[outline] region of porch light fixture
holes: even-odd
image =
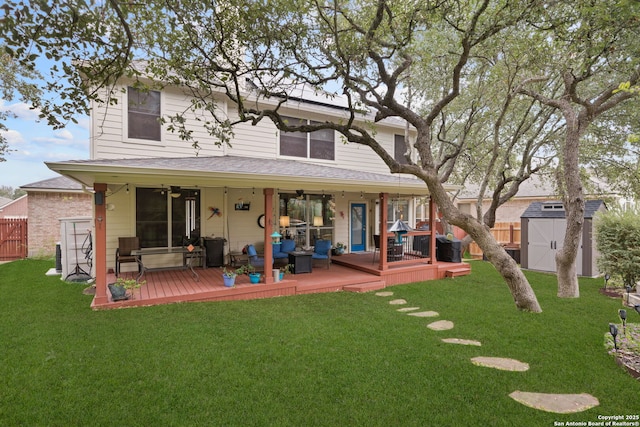
[[[617,352],[617,338],[618,330],[616,325],[611,323],[609,325],[609,330],[611,335],[612,335],[614,343],[614,348]]]
[[[298,197],[296,198],[301,199],[304,197],[304,190],[302,189],[298,189],[300,190],[296,190],[296,193]]]
[[[175,186],[171,186],[170,194],[172,198],[179,198],[181,194],[180,187]]]
[[[281,227],[285,228],[290,226],[290,217],[285,215],[286,216],[280,216],[279,221],[280,227]]]
[[[281,244],[281,239],[282,235],[279,232],[275,231],[275,232],[271,234],[272,242],[274,244]]]

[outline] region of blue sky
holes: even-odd
[[[36,111],[30,109],[29,105],[19,102],[10,103],[0,99],[0,109],[12,111],[18,118],[6,120],[7,131],[2,131],[9,144],[10,152],[5,155],[6,162],[0,162],[0,186],[7,186],[15,188],[59,175],[47,168],[45,161],[57,161],[85,159],[89,159],[89,117],[83,116],[78,118],[78,124],[71,123],[63,129],[54,130],[46,124],[46,121],[40,122]]]

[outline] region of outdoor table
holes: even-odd
[[[289,263],[293,265],[293,274],[308,273],[312,273],[312,252],[300,251],[293,251],[288,253]]]
[[[198,282],[199,276],[193,267],[193,258],[201,258],[203,268],[206,268],[206,250],[201,247],[189,246],[191,247],[176,247],[154,248],[144,248],[136,250],[132,250],[131,254],[136,257],[136,260],[140,268],[140,272],[136,280],[140,280],[146,271],[156,271],[174,269],[176,268],[189,269],[192,275]],[[183,261],[182,267],[176,266],[167,266],[150,268],[144,266],[143,257],[153,255],[166,255],[168,254],[178,254],[182,255]]]

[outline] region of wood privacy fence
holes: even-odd
[[[0,219],[0,261],[7,261],[26,258],[28,253],[27,236],[27,219]]]
[[[498,242],[506,246],[516,247],[520,248],[521,242],[521,222],[497,222],[491,230],[491,232]],[[475,242],[472,242],[469,247],[469,251],[472,257],[477,258],[482,258],[483,252]]]

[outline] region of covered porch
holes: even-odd
[[[333,259],[331,267],[325,273],[315,268],[313,275],[289,276],[284,283],[275,283],[271,274],[265,275],[259,285],[240,284],[231,290],[223,288],[220,268],[201,269],[201,281],[193,281],[189,272],[170,271],[145,275],[147,283],[139,299],[122,304],[145,305],[169,302],[262,297],[307,293],[316,289],[342,290],[365,289],[364,284],[372,288],[445,277],[436,262],[436,208],[424,183],[412,177],[357,171],[299,161],[228,156],[202,158],[159,158],[74,161],[49,164],[50,168],[81,183],[95,195],[92,233],[94,244],[93,273],[96,285],[96,294],[92,307],[99,308],[111,304],[107,285],[114,282],[115,255],[120,237],[139,237],[141,249],[168,253],[151,258],[149,268],[175,267],[174,251],[184,245],[182,237],[219,238],[224,241],[223,255],[213,267],[229,264],[248,245],[255,245],[265,266],[271,266],[274,259],[274,234],[296,238],[296,251],[311,251],[318,239],[347,244],[347,254]],[[391,224],[405,222],[410,229],[420,224],[426,226],[407,234],[390,232]],[[405,256],[416,249],[409,238],[413,232],[423,238],[419,248],[420,256]],[[414,214],[411,200],[426,200],[420,215]],[[373,260],[373,247],[382,255]],[[136,270],[134,262],[124,272]],[[283,225],[283,218],[290,218],[288,226]],[[183,290],[171,291],[173,286]]]
[[[146,273],[144,277],[146,283],[135,291],[134,298],[123,301],[112,301],[110,295],[106,301],[93,299],[92,308],[101,309],[148,306],[173,303],[188,302],[221,301],[244,300],[327,292],[364,292],[373,291],[400,284],[454,277],[470,273],[470,266],[465,263],[437,262],[432,264],[422,259],[415,259],[411,262],[393,263],[384,271],[372,263],[374,252],[355,253],[334,257],[331,267],[327,269],[320,265],[314,266],[311,273],[286,275],[281,282],[250,284],[248,276],[237,276],[235,288],[224,287],[220,268],[197,269],[199,280],[195,280],[188,270],[157,271]],[[136,278],[137,272],[121,273],[124,278]],[[115,281],[115,274],[109,274],[108,283]]]

